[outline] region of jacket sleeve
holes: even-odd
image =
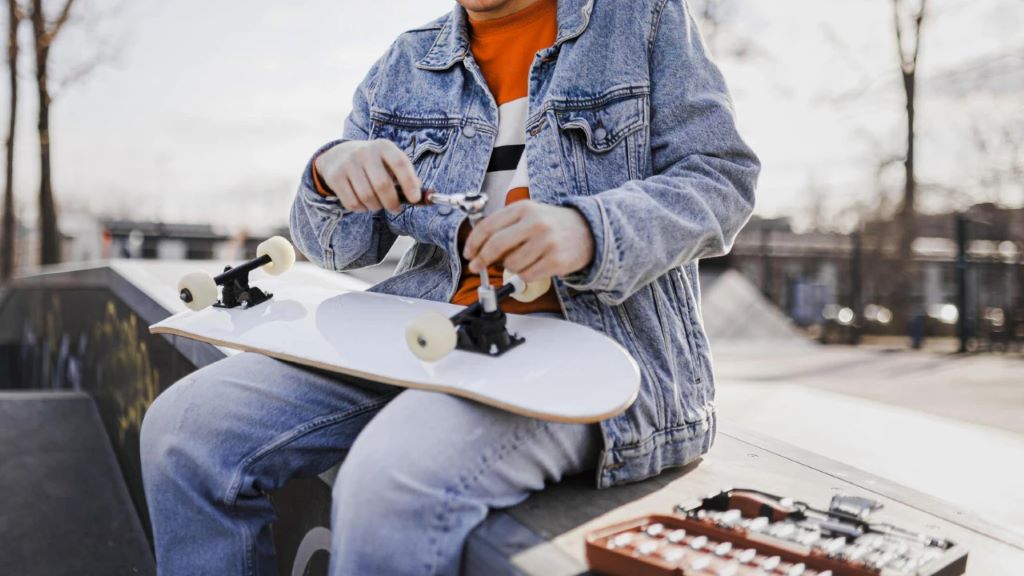
[[[587,220],[594,238],[595,254],[590,267],[562,279],[573,289],[594,291],[603,302],[616,305],[670,269],[700,258],[725,254],[753,210],[756,183],[760,168],[759,160],[737,133],[730,96],[720,71],[710,59],[697,27],[681,0],[662,0],[654,17],[650,43],[651,111],[650,135],[653,176],[593,195],[568,199],[565,204],[577,208]]]
[[[383,210],[375,212],[352,212],[344,208],[335,196],[322,196],[317,190],[313,178],[313,163],[317,156],[328,149],[345,141],[370,139],[370,104],[382,67],[386,65],[388,54],[381,58],[375,63],[355,93],[351,112],[346,119],[342,138],[328,143],[317,150],[305,167],[298,190],[290,211],[289,228],[294,243],[309,260],[324,268],[340,271],[372,266],[381,263],[399,235],[408,235],[419,241],[436,243],[440,240],[432,237],[426,230],[417,230],[406,206],[399,214],[390,214]],[[416,210],[435,209],[418,207]]]

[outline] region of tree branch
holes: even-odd
[[[917,62],[920,49],[921,32],[927,4],[927,0],[921,0],[919,10],[915,18],[915,40],[912,55],[913,62],[915,67]]]
[[[893,11],[896,39],[896,46],[901,67],[906,72],[906,57],[903,46],[903,27],[900,12],[900,0],[893,0]]]
[[[68,20],[70,16],[70,12],[76,0],[66,0],[61,12],[57,19],[50,26],[47,31],[47,34],[51,39],[56,36],[64,25]]]
[[[899,0],[893,0],[893,10],[898,53],[902,70],[906,73],[910,73],[914,71],[920,50],[921,32],[927,5],[927,0],[920,0],[920,5],[911,18],[914,33],[913,44],[908,53],[904,43],[905,27],[908,26],[901,17],[900,8],[903,3]]]
[[[17,1],[15,0],[8,0],[8,15],[10,19],[8,26],[10,33],[8,37],[7,48],[7,53],[8,61],[16,70],[16,59],[18,50],[17,41],[17,31],[24,16]]]
[[[56,99],[69,87],[82,80],[107,63],[110,59],[110,54],[106,52],[101,51],[92,55],[89,59],[79,63],[73,68],[67,71],[58,78],[52,79],[52,98]]]

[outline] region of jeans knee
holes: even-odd
[[[475,524],[486,512],[486,505],[460,491],[458,470],[439,469],[429,451],[421,451],[414,441],[402,442],[397,436],[373,434],[359,438],[342,464],[333,488],[332,519],[332,574],[366,573],[393,574],[456,574],[465,529]],[[379,544],[390,539],[403,542],[403,549],[397,553]]]
[[[346,516],[354,515],[358,509],[364,505],[372,506],[382,504],[381,497],[386,497],[392,488],[392,482],[390,476],[390,471],[376,459],[363,457],[359,450],[351,450],[343,462],[335,479],[332,491],[332,496],[335,508],[343,509]]]
[[[179,436],[179,427],[186,405],[184,390],[189,384],[189,380],[185,379],[176,383],[159,395],[149,407],[145,413],[140,432],[140,453],[144,476],[144,480],[148,481],[167,464],[168,456]]]
[[[359,438],[343,462],[333,486],[333,505],[336,512],[335,522],[340,514],[345,522],[359,523],[381,513],[399,515],[413,507],[430,506],[434,480],[407,454],[398,454],[394,447],[380,446],[372,442],[363,442],[366,438]]]

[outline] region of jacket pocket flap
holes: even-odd
[[[644,101],[642,97],[635,96],[615,100],[601,105],[587,108],[556,110],[555,113],[558,125],[563,130],[577,130],[581,132],[589,149],[599,153],[609,151],[627,136],[642,128],[645,124]]]
[[[444,152],[449,145],[453,128],[445,126],[434,126],[416,127],[380,122],[376,122],[370,137],[386,139],[395,143],[410,159],[414,163],[427,153],[439,154]]]

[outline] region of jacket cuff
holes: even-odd
[[[331,200],[336,200],[336,196],[321,181],[315,167],[315,160],[326,151],[337,145],[347,141],[346,139],[336,139],[320,147],[312,156],[303,174],[302,182],[303,187],[315,192],[324,197]]]
[[[323,181],[316,166],[316,160],[319,158],[320,154],[316,154],[310,163],[310,169],[313,186],[317,193],[326,198],[335,197],[336,195],[334,191]]]
[[[345,139],[339,139],[330,142],[322,146],[313,154],[304,171],[302,177],[301,188],[305,191],[309,193],[304,195],[309,199],[319,203],[327,203],[338,206],[344,212],[348,212],[345,208],[341,206],[339,199],[327,187],[322,185],[318,174],[315,168],[315,161],[322,153],[335,146],[346,141]]]
[[[576,209],[588,223],[593,238],[594,252],[591,264],[579,271],[562,277],[564,283],[575,290],[582,291],[596,290],[601,286],[608,286],[612,284],[614,268],[612,261],[612,257],[614,253],[613,239],[604,209],[599,199],[593,196],[580,196],[566,199],[561,205]]]

